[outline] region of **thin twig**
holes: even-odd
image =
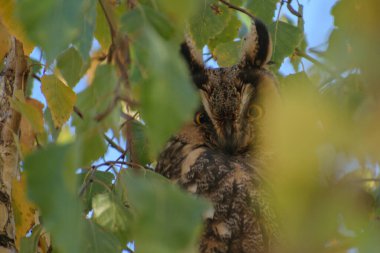
[[[118,145],[110,138],[105,134],[104,133],[104,137],[108,143],[110,145],[115,149],[121,153],[124,154],[126,151]]]
[[[249,11],[245,9],[234,5],[224,0],[219,0],[220,2],[224,4],[229,8],[239,11],[247,15],[252,19],[255,19],[255,16],[249,12]]]
[[[84,118],[83,114],[79,109],[79,108],[75,106],[74,105],[73,110],[82,120]]]
[[[293,8],[291,5],[292,0],[288,0],[287,3],[287,7],[288,9],[291,13],[299,18],[302,18],[303,17],[302,13],[301,13]],[[300,5],[299,2],[298,4]]]

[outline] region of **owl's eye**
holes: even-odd
[[[254,104],[250,106],[249,114],[251,118],[257,120],[255,119],[260,119],[264,115],[264,111],[262,107],[258,105]]]
[[[194,121],[197,125],[200,125],[206,123],[208,119],[205,113],[201,112],[198,112],[195,114]]]

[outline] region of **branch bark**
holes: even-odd
[[[27,65],[23,50],[22,44],[16,38],[12,38],[12,44],[5,61],[5,66],[3,70],[0,74],[0,253],[13,253],[17,252],[15,244],[15,230],[14,215],[11,203],[12,189],[12,181],[17,177],[18,173],[19,156],[14,137],[18,136],[21,117],[20,113],[12,109],[10,105],[9,99],[13,97],[16,93],[20,91],[24,92],[27,75]]]

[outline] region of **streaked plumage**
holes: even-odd
[[[271,56],[271,42],[266,27],[259,20],[255,20],[244,44],[241,61],[235,66],[229,68],[205,69],[200,54],[195,48],[189,38],[182,46],[181,51],[189,65],[195,85],[199,90],[202,103],[195,115],[194,121],[185,125],[178,134],[171,139],[159,157],[156,171],[175,182],[188,191],[211,200],[214,210],[206,215],[204,231],[200,243],[200,253],[260,253],[269,252],[276,239],[276,226],[274,214],[268,202],[268,195],[263,178],[260,175],[264,158],[261,150],[263,142],[263,131],[267,102],[267,97],[278,97],[275,79],[266,66]]]

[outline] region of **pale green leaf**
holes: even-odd
[[[78,174],[79,180],[80,185],[81,183],[81,197],[85,208],[85,212],[91,211],[92,206],[92,199],[95,195],[107,192],[107,186],[111,187],[114,176],[112,173],[103,171],[89,171],[89,172]]]
[[[58,56],[57,61],[57,67],[60,71],[67,84],[72,88],[77,84],[81,77],[81,71],[83,64],[82,58],[81,57],[79,53],[74,47],[70,47],[70,48],[66,50],[61,54]]]
[[[256,17],[268,24],[272,23],[276,8],[276,4],[280,1],[278,0],[248,0],[247,7],[248,10]]]
[[[128,214],[128,210],[115,198],[109,193],[105,193],[103,194],[99,194],[94,197],[92,201],[92,205],[94,214],[94,219],[100,226],[116,235],[119,239],[125,243],[127,243],[128,233],[130,225]]]
[[[231,12],[227,7],[216,0],[203,0],[201,6],[196,15],[193,16],[190,21],[190,31],[193,38],[198,48],[202,48],[211,39],[212,39],[223,31],[227,25],[230,20],[231,16]]]
[[[202,214],[209,207],[207,203],[200,199],[182,192],[178,187],[172,184],[163,177],[151,171],[142,171],[136,175],[132,170],[127,170],[120,174],[121,179],[127,189],[128,202],[135,212],[134,218],[131,230],[134,239],[139,248],[139,252],[144,253],[148,253],[152,252],[159,253],[169,253],[188,252],[192,249],[196,248],[197,239],[201,232]]]
[[[286,57],[291,56],[294,51],[299,44],[303,37],[302,31],[297,27],[291,25],[282,21],[278,21],[278,23],[274,22],[269,26],[269,30],[271,34],[274,45],[273,54],[272,59],[279,68]]]
[[[69,253],[81,253],[81,242],[83,234],[82,227],[82,215],[80,202],[77,197],[77,189],[75,179],[75,161],[73,160],[71,146],[67,145],[61,146],[48,145],[44,149],[40,149],[30,155],[25,159],[24,168],[27,176],[28,194],[31,200],[38,205],[40,211],[43,218],[44,226],[54,239],[55,245],[60,252]]]
[[[76,95],[71,88],[67,86],[54,76],[52,75],[46,76],[46,75],[41,78],[42,85],[41,86],[41,90],[45,97],[52,116],[55,127],[60,127],[68,120],[70,116],[76,101]]]

